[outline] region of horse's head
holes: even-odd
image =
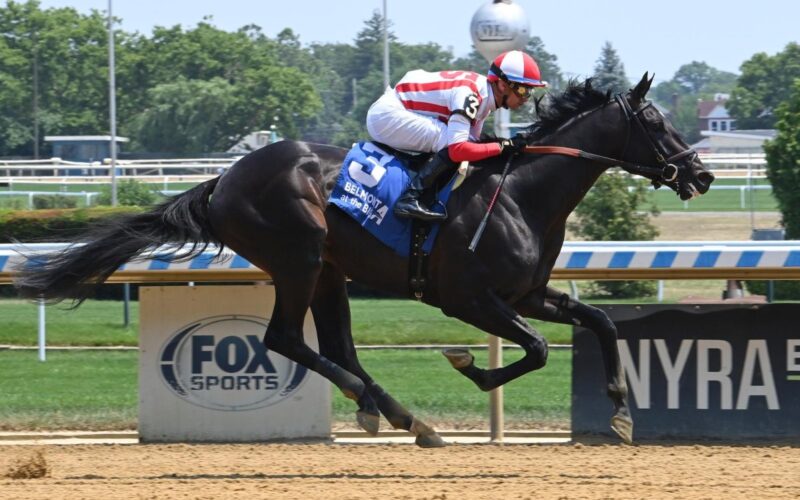
[[[703,165],[695,151],[687,145],[665,116],[645,97],[653,81],[646,72],[639,83],[625,95],[618,95],[616,99],[628,120],[628,138],[622,154],[622,160],[639,165],[646,166],[635,172],[650,179],[655,187],[666,185],[675,191],[684,201],[706,193],[714,179],[714,175]]]

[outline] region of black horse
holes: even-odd
[[[420,446],[442,446],[438,433],[413,416],[375,383],[359,363],[352,339],[346,277],[372,288],[407,296],[409,262],[373,238],[345,214],[326,202],[347,151],[336,147],[283,140],[246,155],[221,176],[201,184],[142,214],[124,216],[90,230],[64,251],[46,257],[20,271],[16,284],[22,296],[56,301],[66,298],[81,299],[125,262],[163,245],[191,245],[190,250],[174,250],[172,256],[188,258],[200,253],[207,244],[226,245],[271,275],[276,291],[276,302],[264,340],[266,347],[326,377],[358,404],[357,421],[367,432],[377,433],[380,411],[394,427],[411,431]],[[627,442],[632,441],[632,423],[627,402],[627,388],[616,345],[617,330],[605,313],[547,285],[564,240],[566,219],[611,161],[673,189],[684,200],[706,192],[714,178],[659,111],[644,99],[652,81],[646,74],[633,90],[615,97],[592,88],[590,82],[571,84],[563,94],[550,96],[538,104],[540,120],[526,132],[530,144],[559,146],[552,155],[526,154],[513,159],[483,236],[474,252],[467,248],[499,184],[506,158],[493,158],[478,163],[473,173],[451,197],[447,207],[450,218],[442,224],[435,248],[429,257],[423,301],[486,332],[523,346],[525,357],[507,366],[489,370],[476,367],[469,352],[455,349],[444,353],[452,365],[486,392],[546,364],[548,343],[524,318],[581,325],[595,331],[601,344],[608,393],[613,403],[612,428]],[[321,346],[319,355],[303,342],[303,317],[310,306]],[[564,151],[582,150],[579,157],[564,156]]]

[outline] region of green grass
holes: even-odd
[[[138,302],[131,302],[130,324],[127,328],[123,326],[123,303],[115,301],[97,301],[89,300],[77,309],[69,310],[64,305],[50,306],[45,308],[46,338],[48,345],[65,346],[81,345],[88,346],[98,346],[119,345],[134,346],[138,345],[138,323],[139,315]],[[0,328],[0,344],[23,345],[36,345],[38,337],[38,307],[34,304],[23,300],[0,300],[0,317],[2,321]]]
[[[129,429],[136,427],[138,398],[137,387],[138,351],[49,351],[46,362],[39,362],[35,351],[0,350],[0,430],[63,429],[89,429],[96,430]],[[488,394],[480,391],[472,383],[455,371],[437,350],[364,350],[359,353],[363,366],[386,390],[418,417],[435,422],[488,422]],[[505,416],[509,424],[566,426],[569,422],[570,396],[571,351],[555,350],[550,352],[549,363],[545,368],[505,385]],[[333,420],[354,424],[355,405],[334,390]],[[484,368],[487,363],[487,351],[475,350],[476,363]],[[504,362],[508,364],[521,356],[521,350],[506,350]]]
[[[649,194],[647,201],[640,209],[646,209],[654,203],[661,212],[679,211],[696,212],[719,211],[727,212],[750,211],[752,206],[754,211],[778,211],[778,206],[771,190],[761,190],[745,191],[744,198],[744,208],[741,204],[741,195],[739,190],[715,190],[713,184],[711,188],[705,195],[688,202],[682,202],[673,191],[667,188],[662,188]],[[746,185],[746,179],[722,179],[719,185]]]
[[[439,309],[409,300],[377,299],[351,299],[353,333],[356,343],[361,345],[382,344],[486,344],[487,334],[456,319],[445,316]],[[552,343],[569,343],[571,338],[571,326],[534,322],[535,327]]]
[[[354,340],[359,345],[382,344],[485,344],[488,339],[486,334],[458,320],[444,316],[438,309],[409,300],[352,299],[351,304]],[[138,346],[138,302],[131,302],[131,325],[127,328],[123,327],[123,302],[89,300],[75,310],[69,310],[63,305],[50,306],[46,307],[47,345],[92,346],[122,345],[129,346]],[[17,300],[0,300],[0,315],[5,326],[0,327],[0,344],[25,345],[33,346],[37,344],[37,305]],[[535,323],[550,343],[569,343],[571,334],[570,326],[545,323]]]
[[[138,415],[137,362],[138,352],[132,351],[48,351],[46,362],[38,362],[36,350],[22,351],[2,350],[0,354],[0,430],[45,429],[124,429],[135,428]]]
[[[358,345],[463,344],[473,345],[487,343],[487,334],[456,319],[447,317],[438,309],[411,300],[351,298],[350,302],[354,340]],[[47,306],[46,311],[46,338],[49,346],[138,346],[139,302],[131,302],[130,324],[127,328],[123,326],[123,303],[119,301],[104,301],[88,300],[77,309],[71,310],[64,305]],[[0,344],[33,346],[37,344],[38,307],[34,304],[20,300],[0,299]],[[664,302],[674,303],[688,296],[719,298],[726,285],[725,280],[666,280],[664,287]],[[532,325],[552,344],[567,344],[571,342],[571,326],[531,320]],[[657,297],[644,297],[628,300],[586,298],[587,281],[577,281],[581,300],[592,304],[613,303],[657,303]],[[555,281],[551,285],[568,293],[570,289],[567,281]]]
[[[362,351],[358,354],[363,366],[384,389],[419,418],[435,421],[485,422],[484,427],[488,427],[489,403],[489,394],[481,391],[470,381],[455,371],[438,350],[383,350],[379,351]],[[507,423],[565,425],[569,422],[571,399],[571,351],[566,349],[550,350],[547,366],[504,385],[504,412]],[[334,391],[334,421],[354,422],[355,407],[337,391]],[[472,351],[478,367],[488,366],[488,351],[483,349]],[[506,349],[504,353],[504,365],[509,364],[523,355],[520,349]]]

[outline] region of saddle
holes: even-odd
[[[345,157],[341,170],[328,201],[351,217],[372,235],[399,255],[409,258],[409,294],[419,300],[424,292],[427,257],[433,248],[440,224],[394,217],[392,207],[410,183],[414,170],[409,165],[418,168],[428,160],[431,154],[419,154],[415,155],[373,142],[361,142],[354,145]],[[429,200],[425,200],[434,211],[438,205],[443,209],[459,176],[455,176],[445,182],[442,188],[431,192]]]

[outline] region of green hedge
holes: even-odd
[[[0,243],[9,243],[15,240],[25,243],[31,243],[41,241],[61,242],[70,239],[93,223],[111,215],[123,213],[140,212],[145,209],[137,207],[93,207],[78,209],[26,210],[0,210]]]
[[[800,300],[800,281],[775,280],[773,282],[774,300]],[[745,286],[751,294],[768,296],[768,281],[746,281]]]
[[[129,207],[97,207],[77,209],[29,210],[0,210],[0,243],[11,243],[12,239],[25,243],[32,243],[44,241],[59,242],[65,242],[93,223],[112,215],[124,213],[142,212],[145,208]],[[118,284],[100,286],[92,298],[103,299],[120,300],[123,296],[123,285]],[[0,297],[15,297],[16,293],[12,285],[0,286]],[[132,286],[131,291],[133,300],[137,298],[138,286]]]

